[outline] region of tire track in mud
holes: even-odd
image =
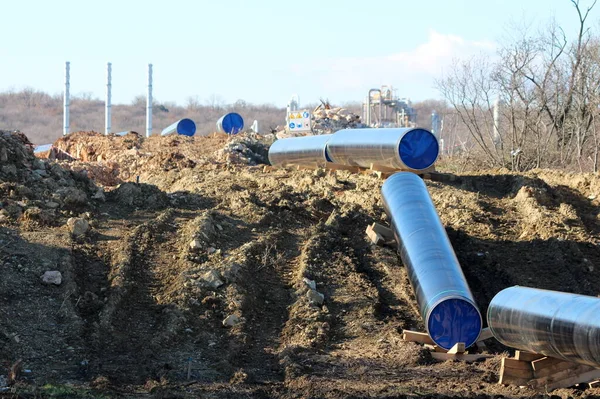
[[[286,231],[272,231],[247,243],[244,251],[245,259],[237,286],[242,298],[240,309],[244,322],[230,330],[229,336],[233,339],[228,348],[228,361],[235,370],[234,380],[241,378],[243,382],[273,383],[283,381],[283,375],[277,354],[281,333],[288,319],[288,309],[292,299],[291,281],[300,256],[298,232]]]
[[[176,227],[173,223],[175,213],[171,209],[159,214],[156,219],[140,224],[122,238],[112,250],[112,268],[107,276],[110,283],[106,304],[100,313],[95,335],[97,344],[96,372],[107,375],[116,380],[129,382],[150,376],[155,376],[163,371],[154,364],[160,359],[166,345],[175,335],[175,329],[171,325],[177,323],[177,313],[174,307],[159,303],[156,298],[165,283],[157,275],[157,270],[164,266],[164,260],[160,254],[172,253],[168,249],[172,244],[172,238],[176,236]],[[170,367],[164,364],[164,368]]]

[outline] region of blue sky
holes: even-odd
[[[322,0],[318,1],[167,0],[157,1],[119,0],[87,1],[46,0],[14,1],[3,0],[0,4],[2,19],[0,26],[0,90],[32,88],[55,94],[62,92],[65,61],[71,61],[71,93],[89,93],[101,99],[104,95],[106,61],[113,63],[113,103],[130,103],[135,96],[145,93],[147,63],[154,64],[154,96],[157,101],[185,104],[188,98],[195,97],[203,103],[216,96],[228,103],[241,99],[256,103],[271,103],[283,107],[293,93],[298,93],[301,103],[316,102],[321,96],[337,103],[362,100],[369,88],[391,83],[401,96],[417,100],[440,97],[434,87],[434,80],[452,60],[481,52],[492,55],[497,45],[512,32],[510,26],[528,21],[539,28],[555,17],[568,34],[575,34],[577,27],[577,15],[569,0],[449,0],[411,1],[399,0],[355,1]],[[596,28],[600,17],[600,5],[591,13],[590,22]],[[580,0],[584,7],[592,1]]]

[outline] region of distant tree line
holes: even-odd
[[[571,0],[578,23],[578,32],[573,40],[569,40],[562,28],[554,23],[535,33],[527,27],[513,30],[513,37],[498,48],[496,61],[483,56],[457,61],[445,76],[437,82],[437,86],[451,107],[454,114],[469,134],[465,147],[471,157],[478,157],[486,166],[503,167],[517,171],[543,167],[554,167],[576,169],[583,171],[598,171],[600,143],[600,36],[598,31],[588,27],[589,14],[596,4],[595,0],[586,8],[577,0]]]
[[[212,96],[203,103],[197,98],[190,98],[184,106],[169,102],[153,102],[153,134],[159,134],[162,129],[182,118],[191,118],[197,125],[197,134],[209,134],[215,131],[217,120],[227,112],[239,112],[244,119],[246,127],[249,129],[254,120],[259,120],[259,130],[267,133],[285,124],[285,109],[268,104],[256,105],[239,100],[232,104],[226,104],[217,96]],[[62,135],[63,107],[63,95],[52,95],[32,89],[26,89],[19,91],[11,91],[0,93],[0,130],[21,130],[36,144],[52,143]],[[70,114],[70,132],[92,130],[104,133],[104,100],[94,99],[89,92],[71,97]],[[131,104],[112,104],[112,132],[135,131],[145,135],[146,95],[139,95],[134,98]]]

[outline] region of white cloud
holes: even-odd
[[[450,34],[444,34],[431,30],[427,41],[410,50],[377,57],[348,57],[327,59],[312,63],[292,65],[292,71],[300,77],[308,79],[320,85],[324,91],[330,92],[362,90],[384,84],[390,84],[407,88],[420,88],[427,92],[427,96],[431,96],[434,91],[432,87],[436,78],[440,77],[443,69],[451,64],[454,59],[467,57],[480,53],[493,55],[495,44],[487,41],[469,41],[459,36]],[[420,96],[415,93],[407,93],[403,95],[415,98]]]

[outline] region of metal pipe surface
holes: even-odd
[[[70,115],[69,111],[70,105],[70,62],[65,62],[65,84],[64,93],[63,130],[63,135],[68,135],[70,131]]]
[[[194,122],[190,119],[185,118],[180,120],[179,120],[166,128],[161,132],[162,136],[173,134],[183,135],[188,136],[193,136],[196,131],[196,126]]]
[[[597,367],[600,367],[600,298],[575,294],[524,287],[515,286],[500,291],[491,301],[487,314],[488,325],[495,338],[505,345],[518,349]]]
[[[328,141],[332,136],[331,134],[310,136],[286,138],[277,140],[270,146],[268,154],[270,165],[277,166],[295,165],[304,166],[324,166],[327,162],[331,162],[327,155],[326,145]]]
[[[107,83],[106,88],[105,111],[105,134],[111,134],[111,90],[112,84],[111,86],[112,72],[112,65],[109,61],[107,64]]]
[[[462,342],[468,347],[475,343],[480,334],[482,326],[481,316],[450,242],[444,227],[436,211],[425,184],[417,175],[409,172],[399,172],[388,178],[383,185],[381,190],[385,209],[392,222],[392,227],[399,249],[400,255],[407,270],[409,279],[414,290],[418,305],[428,333],[434,342],[442,348],[449,349],[457,343]]]
[[[396,169],[407,169],[415,171],[425,170],[434,164],[439,154],[439,145],[435,136],[427,130],[419,128],[368,128],[364,129],[346,129],[336,132],[327,144],[327,150],[333,163],[351,166],[357,166],[368,168],[373,164]]]

